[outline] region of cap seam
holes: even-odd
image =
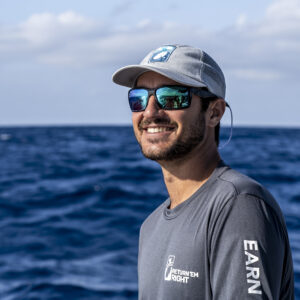
[[[200,61],[202,61],[203,63],[201,65],[200,70],[199,74],[200,73],[199,75],[202,80],[203,80],[203,76],[202,76],[204,65],[203,58],[204,53],[201,49],[200,52],[201,53],[200,56]],[[207,87],[207,84],[206,85]]]

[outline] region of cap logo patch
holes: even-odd
[[[176,48],[176,46],[163,46],[155,50],[153,54],[149,60],[149,62],[166,62],[169,58],[172,53]]]

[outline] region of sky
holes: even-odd
[[[131,114],[127,101],[127,88],[115,85],[111,80],[111,76],[117,69],[126,65],[139,63],[148,52],[164,44],[185,44],[198,47],[210,54],[220,65],[225,75],[227,87],[226,98],[233,110],[234,124],[240,126],[277,126],[300,127],[300,0],[243,0],[211,1],[193,0],[178,1],[112,0],[108,1],[90,0],[25,0],[0,0],[0,126],[29,125],[72,125],[131,124]],[[230,114],[226,111],[223,124],[228,125],[230,121]]]

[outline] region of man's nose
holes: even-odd
[[[160,111],[160,107],[159,107],[154,95],[151,95],[149,98],[147,106],[145,110],[144,111],[144,117],[148,118],[156,116],[158,116]]]

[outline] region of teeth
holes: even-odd
[[[170,128],[162,127],[157,127],[153,128],[147,128],[147,132],[151,133],[162,132],[170,130]]]

